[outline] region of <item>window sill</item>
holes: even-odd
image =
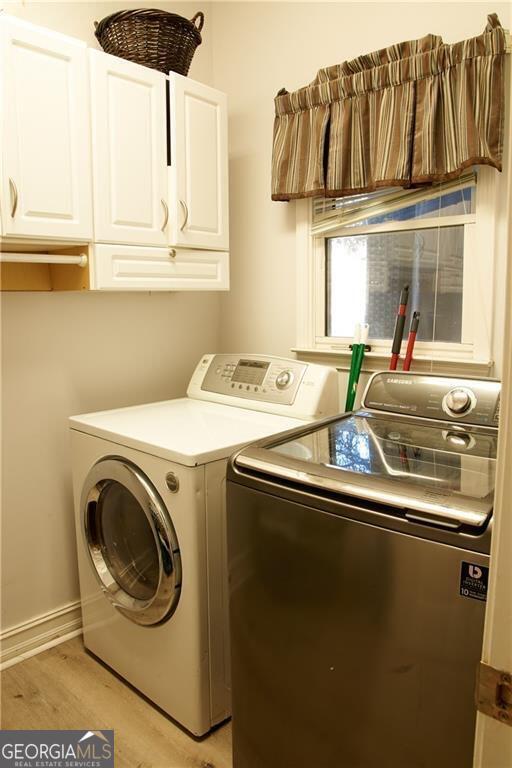
[[[412,372],[427,373],[442,373],[460,375],[475,375],[487,377],[491,376],[494,361],[486,360],[462,359],[419,355],[414,357],[411,369]],[[350,367],[351,351],[347,349],[339,349],[333,350],[298,347],[290,349],[298,358],[328,365],[334,365],[339,371],[348,371]],[[368,352],[365,355],[362,370],[369,372],[387,370],[389,365],[390,353]]]

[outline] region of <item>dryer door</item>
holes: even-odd
[[[120,612],[136,623],[147,626],[162,623],[173,614],[179,601],[181,582],[181,561],[177,537],[171,519],[163,501],[145,474],[133,463],[121,457],[109,456],[96,463],[87,476],[82,493],[82,519],[86,545],[94,571],[106,595]]]

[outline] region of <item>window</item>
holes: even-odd
[[[349,337],[353,331],[355,319],[369,324],[373,339],[393,339],[396,305],[402,286],[409,285],[409,307],[421,311],[418,340],[461,343],[462,337],[462,308],[464,249],[464,225],[448,227],[326,238],[327,301],[326,306],[327,337]]]
[[[306,201],[298,215],[298,234],[302,241],[308,240],[299,299],[299,347],[326,352],[346,348],[351,343],[356,323],[368,323],[372,351],[383,356],[389,354],[399,296],[404,285],[409,285],[408,318],[415,309],[421,313],[415,357],[489,362],[490,356],[490,339],[493,274],[491,196],[494,180],[486,168],[477,175],[471,171],[456,181],[413,190],[388,189],[354,197]],[[304,223],[305,205],[310,209]]]

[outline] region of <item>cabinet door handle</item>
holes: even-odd
[[[9,184],[11,196],[11,218],[14,218],[17,209],[18,201],[18,193],[16,185],[12,178],[9,177]]]
[[[182,224],[179,231],[183,231],[186,225],[187,225],[188,219],[189,214],[188,209],[186,202],[180,199],[180,203],[184,211],[185,216]]]
[[[165,232],[168,223],[169,215],[169,209],[167,204],[165,200],[161,198],[161,202],[164,210],[164,220],[161,229],[162,232]]]

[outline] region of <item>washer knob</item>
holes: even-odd
[[[293,374],[291,370],[285,370],[280,372],[277,376],[275,381],[277,389],[283,390],[290,386],[293,381]]]
[[[449,411],[455,414],[461,414],[466,412],[470,407],[472,403],[471,393],[468,390],[460,388],[456,388],[447,393],[445,402]]]

